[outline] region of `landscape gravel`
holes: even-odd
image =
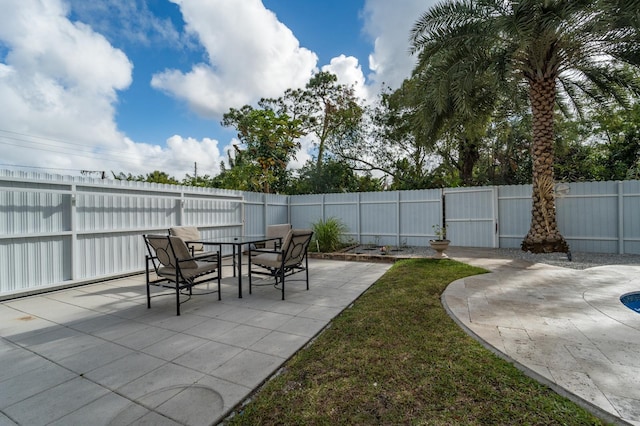
[[[566,253],[553,253],[535,254],[514,248],[510,249],[504,248],[499,249],[479,249],[480,251],[485,250],[488,256],[492,257],[522,260],[534,263],[541,263],[568,268],[577,269],[585,269],[598,266],[611,265],[636,265],[640,266],[640,255],[630,254],[591,253],[583,252],[572,252],[570,261]],[[432,257],[436,252],[429,247],[405,246],[400,250],[392,250],[391,255],[421,257]],[[358,248],[347,251],[353,253],[376,253],[377,249],[364,249],[362,245],[357,247]]]
[[[617,254],[599,253],[571,252],[571,260],[569,260],[567,255],[563,253],[555,253],[535,254],[517,249],[496,249],[496,254],[510,258],[523,260],[538,263],[542,263],[574,269],[584,269],[598,266],[611,265],[640,265],[640,255],[630,254]]]

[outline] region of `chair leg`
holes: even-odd
[[[176,300],[177,316],[180,316],[180,295],[179,284],[177,280],[176,282],[176,288],[175,286],[176,292]]]
[[[146,272],[146,283],[147,303],[147,308],[150,309],[150,299],[151,301],[150,292],[150,286],[149,281],[150,283],[150,277],[148,265],[148,259],[147,257]]]
[[[281,268],[281,276],[282,294],[282,300],[285,300],[285,275],[284,268]]]
[[[309,284],[308,259],[309,258],[305,257],[305,264],[306,282],[306,289],[309,290]]]
[[[249,254],[248,258],[248,262],[249,288],[249,293],[252,294],[252,275],[251,254]]]
[[[217,260],[217,265],[218,269],[217,270],[217,276],[218,296],[218,300],[221,300],[221,274],[222,270],[221,259],[221,255],[220,251],[218,251]]]

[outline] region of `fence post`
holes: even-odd
[[[268,224],[268,215],[269,205],[268,201],[267,194],[263,194],[262,196],[263,200],[263,209],[262,207],[263,213],[263,227],[262,232],[263,230],[263,234],[266,238],[266,231]]]
[[[493,245],[494,248],[500,248],[499,210],[499,188],[495,186],[492,187],[493,217],[494,222],[493,225],[494,230]]]
[[[401,219],[401,192],[399,191],[395,191],[397,192],[396,205],[396,212],[397,216],[396,227],[396,247],[400,247],[400,241]]]
[[[327,195],[323,194],[321,204],[322,202],[322,221],[325,222],[326,222],[327,218],[326,217],[326,206],[325,204],[326,200],[326,196]]]
[[[361,232],[361,198],[362,194],[361,193],[357,193],[357,203],[356,207],[357,211],[357,231],[358,243],[362,245]]]
[[[70,227],[71,235],[70,248],[71,256],[70,262],[71,276],[71,280],[75,280],[78,275],[78,262],[75,260],[78,258],[77,253],[77,212],[76,208],[77,198],[77,189],[76,184],[71,183],[71,193],[69,198],[70,202]]]
[[[618,181],[617,184],[618,208],[618,254],[624,254],[625,250],[624,247],[624,187],[622,181]]]
[[[184,209],[186,202],[183,191],[181,191],[180,194],[180,198],[176,200],[176,202],[178,206],[178,213],[177,224],[175,225],[181,226],[185,225],[184,214]]]

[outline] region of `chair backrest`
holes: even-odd
[[[157,259],[164,267],[176,269],[179,265],[179,269],[194,269],[198,267],[197,263],[192,257],[188,247],[182,239],[176,236],[158,235],[145,235],[144,238],[151,256],[155,255]]]
[[[201,235],[197,227],[191,226],[177,226],[169,228],[169,234],[180,238],[184,241],[188,241],[201,240]],[[189,244],[196,251],[202,251],[204,247],[203,248],[203,244]]]
[[[283,248],[284,246],[284,240],[289,232],[292,228],[291,224],[286,223],[284,224],[280,224],[268,225],[266,229],[266,237],[271,238],[278,238],[276,237],[282,238]],[[265,248],[274,249],[276,246],[277,242],[276,240],[273,240],[265,242]]]
[[[283,242],[283,246],[284,266],[290,266],[300,264],[306,257],[309,244],[311,240],[313,233],[312,229],[291,229],[288,233]]]

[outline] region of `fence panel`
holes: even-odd
[[[265,229],[265,223],[266,211],[264,199],[265,198],[264,194],[256,193],[250,192],[252,193],[245,193],[244,200],[244,216],[245,220],[244,225],[244,231],[245,235],[255,237],[264,235]]]
[[[33,174],[31,180],[6,178],[4,173],[0,173],[0,266],[0,293],[19,293],[55,282],[62,282],[72,279],[73,273],[72,261],[73,257],[73,215],[72,211],[73,183],[70,179],[59,179],[55,182],[46,182],[47,175]]]
[[[268,194],[265,196],[266,218],[266,225],[276,224],[291,223],[291,220],[289,214],[289,196],[273,194]],[[266,227],[263,234],[266,235]]]
[[[362,244],[381,245],[409,245],[426,246],[433,235],[432,224],[441,223],[442,189],[425,190],[335,194],[311,195],[298,195],[290,197],[291,214],[294,227],[309,227],[315,222],[333,217],[339,219],[347,228],[346,234],[348,238]]]
[[[359,213],[359,193],[342,193],[340,194],[325,194],[324,199],[324,220],[331,218],[338,219],[346,226],[347,230],[345,234],[346,238],[352,241],[359,241],[360,220]]]
[[[556,211],[559,230],[568,242],[571,251],[582,252],[616,253],[618,249],[618,186],[616,182],[580,182],[582,183],[559,184],[560,191],[557,191]]]
[[[61,283],[72,279],[72,262],[71,235],[48,236],[42,235],[38,237],[0,239],[0,261],[3,265],[0,269],[0,296],[4,293],[24,293],[34,289],[56,283]]]
[[[531,220],[532,194],[532,185],[511,185],[498,187],[498,246],[504,248],[520,248],[521,244],[529,229]]]
[[[7,266],[0,268],[0,296],[9,295],[113,277],[143,271],[145,250],[141,235],[147,233],[167,233],[169,227],[176,225],[188,225],[197,226],[205,238],[239,235],[243,232],[243,193],[233,191],[120,181],[106,181],[88,178],[73,178],[39,174],[17,174],[0,172],[0,264]]]
[[[366,244],[385,245],[399,245],[399,222],[398,191],[382,192],[361,193],[360,200],[360,243]]]
[[[498,241],[496,234],[497,223],[496,198],[494,187],[479,187],[477,188],[453,188],[445,190],[445,207],[447,230],[447,237],[453,246],[480,247],[497,247]]]
[[[427,190],[399,191],[399,209],[400,213],[399,236],[399,245],[418,246],[429,246],[429,240],[435,238],[433,225],[441,225],[442,219],[442,190],[438,189],[431,189]]]
[[[620,224],[620,229],[619,234],[622,236],[619,247],[620,252],[625,253],[631,253],[640,254],[640,181],[625,181],[619,183],[621,196],[619,198],[619,213],[621,217],[617,219]]]
[[[324,220],[324,214],[323,195],[319,194],[314,194],[312,195],[305,195],[291,196],[289,201],[290,203],[290,207],[291,223],[293,228],[311,228],[312,224],[320,220]]]

